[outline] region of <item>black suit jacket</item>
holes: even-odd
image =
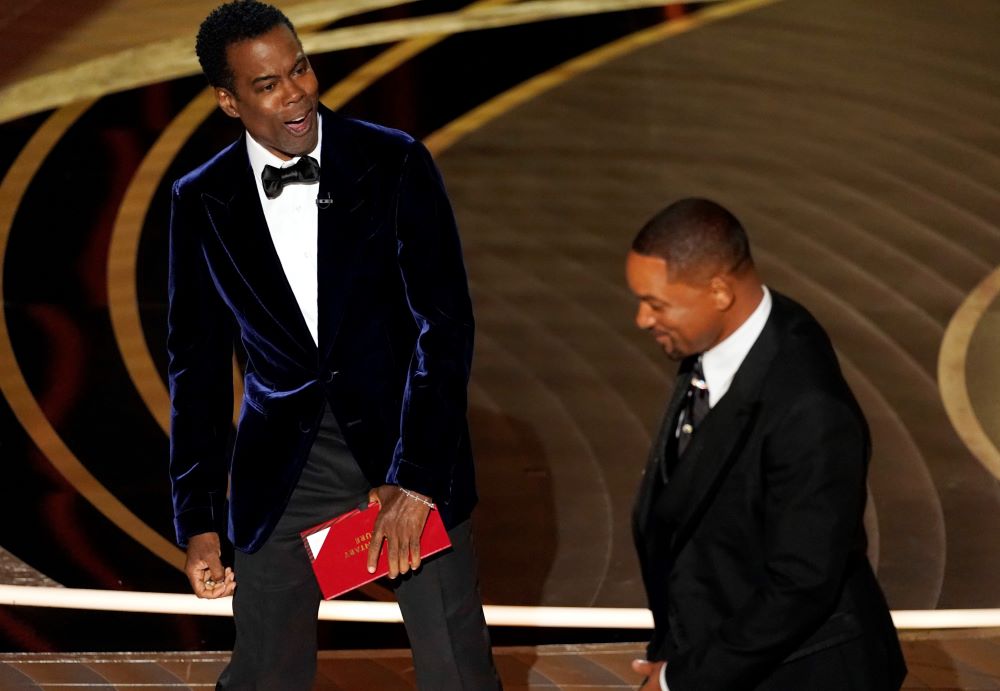
[[[866,558],[866,539],[862,523],[870,445],[867,424],[841,373],[828,336],[803,307],[773,291],[773,308],[763,331],[736,374],[729,390],[705,417],[665,485],[660,471],[666,454],[675,453],[671,437],[681,397],[688,388],[694,357],[681,362],[673,398],[641,485],[634,513],[634,534],[656,629],[647,653],[652,660],[668,660],[667,677],[671,691],[737,691],[743,689],[836,689],[845,683],[822,669],[831,660],[822,653],[841,646],[834,669],[851,659],[852,688],[884,691],[900,687],[906,671],[885,601]]]
[[[283,511],[312,444],[325,406],[329,404],[359,465],[373,486],[392,482],[435,498],[448,526],[467,518],[476,500],[466,410],[474,325],[458,234],[441,179],[426,148],[406,134],[338,116],[323,107],[320,198],[332,198],[332,205],[318,212],[318,274],[319,344],[313,341],[272,244],[242,137],[207,163],[174,183],[170,232],[168,352],[172,415],[170,471],[178,541],[183,545],[191,535],[221,529],[229,477],[228,533],[236,548],[252,552],[264,542]],[[242,409],[231,454],[227,453],[232,405],[231,357],[236,334],[247,353]]]

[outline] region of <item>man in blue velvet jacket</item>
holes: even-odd
[[[315,676],[316,618],[320,594],[298,532],[375,496],[382,503],[368,562],[372,570],[383,540],[412,646],[420,688],[498,688],[478,591],[469,519],[476,497],[466,410],[474,325],[458,234],[441,179],[425,147],[404,133],[341,117],[319,104],[317,81],[290,21],[274,7],[251,0],[220,5],[202,24],[195,47],[223,112],[242,121],[247,133],[174,185],[170,229],[169,338],[172,421],[170,470],[178,542],[187,548],[186,572],[196,595],[212,598],[234,594],[236,637],[232,661],[218,682],[220,688],[309,689]],[[453,551],[421,564],[418,540],[432,502],[439,508],[453,543]],[[237,335],[247,355],[241,411],[231,452],[232,348]],[[236,549],[233,568],[221,564],[219,534],[224,528]]]

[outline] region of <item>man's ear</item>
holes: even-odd
[[[237,99],[235,95],[227,89],[220,87],[216,87],[215,92],[218,104],[221,110],[230,117],[235,118],[240,117],[237,105]]]
[[[717,275],[711,279],[709,286],[712,299],[716,309],[721,312],[728,310],[733,304],[735,297],[733,288],[730,282],[726,277]]]

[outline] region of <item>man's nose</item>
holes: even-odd
[[[640,303],[635,316],[635,322],[639,329],[648,329],[653,323],[652,313],[649,307],[643,303]]]
[[[294,81],[290,81],[290,85],[287,91],[286,98],[286,104],[292,104],[296,103],[304,97],[305,91]]]

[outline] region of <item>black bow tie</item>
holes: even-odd
[[[280,169],[270,165],[265,165],[261,175],[263,190],[268,199],[274,199],[280,195],[287,184],[298,183],[314,183],[319,181],[320,166],[316,160],[309,156],[302,156],[294,165]]]

